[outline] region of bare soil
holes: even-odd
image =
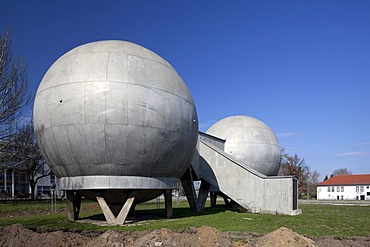
[[[102,232],[69,231],[65,232],[61,230],[44,228],[28,229],[19,224],[4,227],[0,227],[0,246],[14,247],[19,246],[88,246],[96,247],[121,246],[178,246],[182,247],[189,246],[239,246],[262,247],[266,246],[303,247],[322,246],[326,247],[333,246],[337,247],[348,246],[370,246],[370,236],[366,237],[344,237],[340,238],[326,237],[309,238],[297,234],[291,230],[286,228],[281,228],[265,235],[261,235],[245,232],[221,232],[211,227],[190,228],[185,230],[174,230],[164,229],[152,231],[136,231],[130,232],[126,231],[110,230]]]

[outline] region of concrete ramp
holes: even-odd
[[[207,141],[207,138],[199,138],[196,156],[195,154],[192,164],[193,173],[205,183],[209,191],[221,192],[241,206],[251,212],[256,213],[262,213],[292,215],[296,215],[302,213],[297,208],[297,179],[294,177],[270,176],[266,176],[251,168],[247,168],[241,164],[235,158],[221,150],[220,145],[215,145],[214,140]]]

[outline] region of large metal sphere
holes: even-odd
[[[279,142],[271,129],[261,121],[252,117],[246,116],[232,116],[219,121],[210,127],[207,131],[207,133],[226,140],[225,143],[225,151],[233,156],[240,161],[244,165],[248,166],[256,170],[265,175],[276,175],[280,167],[280,161],[281,155]]]
[[[156,54],[141,46],[126,41],[100,41],[79,46],[66,53],[51,66],[43,78],[38,89],[34,105],[34,127],[40,148],[49,166],[57,177],[68,177],[101,175],[112,176],[165,177],[180,178],[190,163],[197,143],[198,126],[196,110],[192,97],[183,81],[171,65]]]

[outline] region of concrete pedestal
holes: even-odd
[[[66,199],[67,205],[67,215],[69,220],[74,221],[78,219],[80,210],[81,202],[81,196],[78,192],[72,191],[67,191],[67,201]]]
[[[165,190],[164,196],[165,202],[166,217],[169,219],[172,218],[173,214],[172,201],[172,190]]]

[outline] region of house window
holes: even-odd
[[[334,192],[334,187],[332,187],[331,191]]]
[[[360,192],[364,192],[364,186],[360,186]]]
[[[330,192],[330,188],[329,186],[327,192]]]
[[[340,192],[340,188],[341,187],[337,186],[337,192]]]
[[[341,192],[344,192],[344,187],[342,185],[341,189]]]
[[[367,186],[367,189],[369,189],[369,186]]]
[[[359,186],[356,186],[356,192],[359,192]]]

